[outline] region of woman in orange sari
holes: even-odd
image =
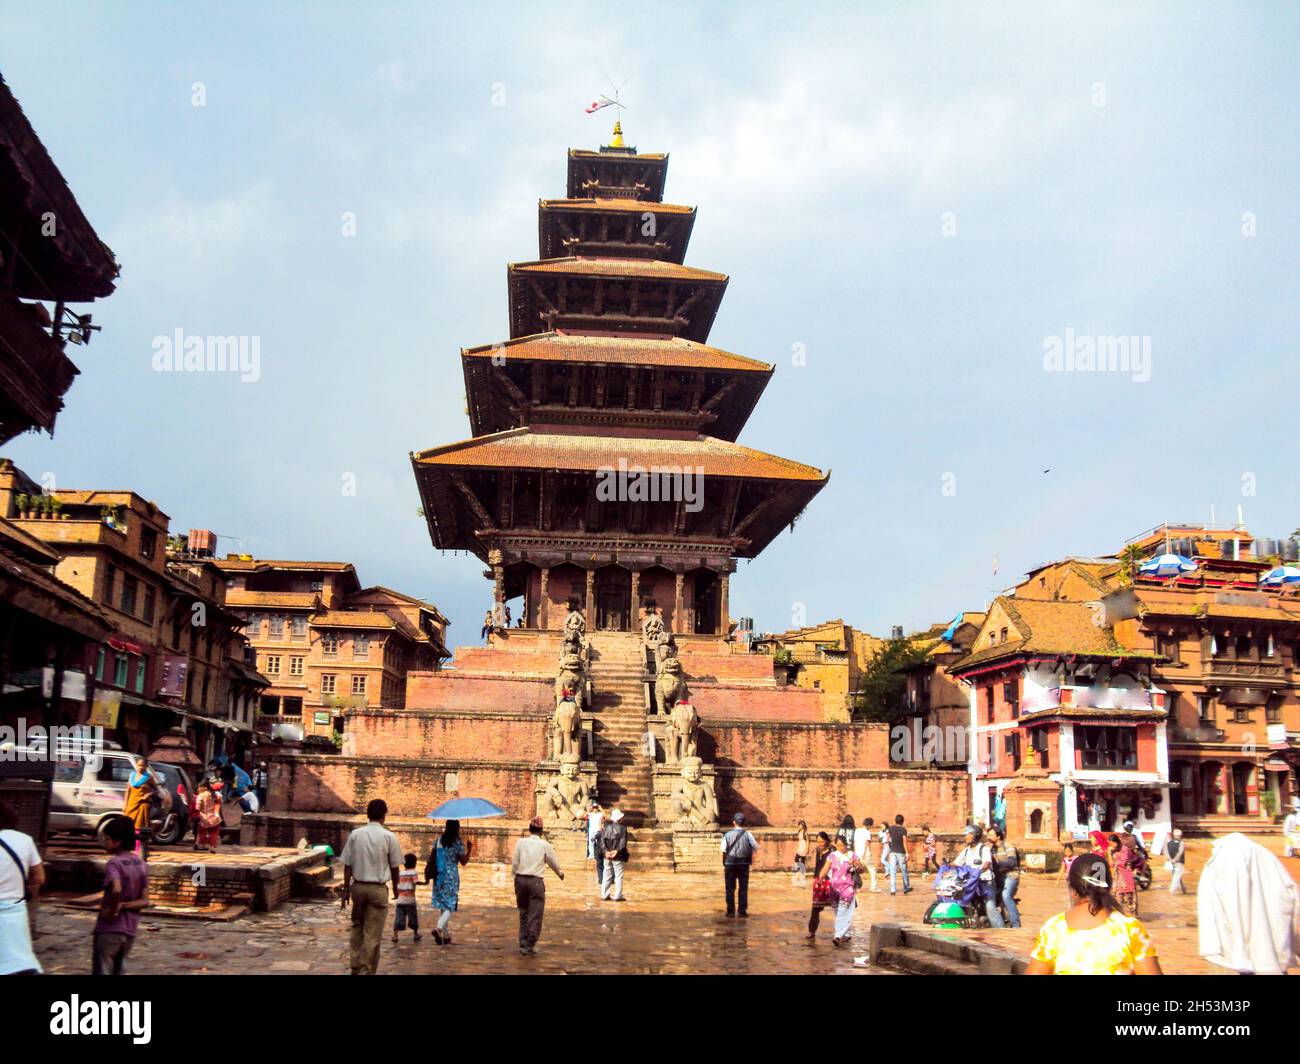
[[[135,762],[135,772],[130,776],[124,802],[123,815],[130,819],[135,827],[137,838],[137,851],[143,860],[147,860],[150,837],[150,812],[152,800],[158,792],[158,782],[145,757],[138,757]]]

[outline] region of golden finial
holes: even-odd
[[[621,149],[626,147],[623,137],[620,120],[616,120],[613,130],[613,135],[608,147]]]

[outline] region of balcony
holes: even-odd
[[[1020,715],[1026,715],[1054,710],[1067,711],[1074,709],[1147,712],[1163,710],[1163,697],[1153,701],[1153,692],[1144,688],[1126,688],[1122,687],[1068,685],[1038,693],[1026,691],[1020,706]]]
[[[1225,742],[1226,732],[1210,723],[1204,723],[1199,725],[1189,727],[1176,725],[1171,727],[1169,733],[1169,742],[1178,743],[1212,744]]]

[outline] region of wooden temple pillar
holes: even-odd
[[[493,581],[493,592],[494,600],[493,615],[494,623],[500,626],[504,626],[504,605],[505,601],[504,586],[504,566],[498,562],[492,565]]]
[[[545,631],[548,627],[549,615],[549,593],[548,589],[550,566],[541,566],[540,571],[540,593],[538,609],[538,628]]]
[[[674,611],[672,623],[672,633],[681,634],[685,632],[683,611],[684,587],[684,573],[677,571],[675,575],[675,588]]]
[[[635,569],[631,571],[630,598],[629,630],[635,632],[640,631],[639,600],[639,587],[640,571]]]
[[[586,569],[586,578],[584,614],[588,631],[595,630],[595,591],[594,587],[595,579],[595,569]]]
[[[725,639],[729,632],[729,573],[724,570],[719,576],[719,634]]]

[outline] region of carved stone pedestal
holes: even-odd
[[[1006,825],[1008,841],[1020,850],[1023,867],[1028,871],[1054,871],[1060,868],[1061,848],[1059,841],[1058,806],[1061,787],[1039,763],[1035,751],[1029,747],[1021,767],[1002,791],[1006,806]]]

